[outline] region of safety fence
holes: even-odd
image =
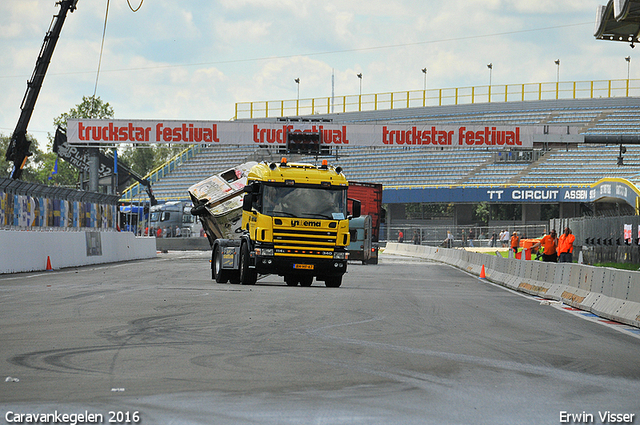
[[[481,277],[483,270],[485,279],[512,289],[551,300],[559,301],[602,317],[640,328],[640,272],[568,263],[550,263],[510,259],[458,249],[451,249],[393,243],[388,243],[384,253],[407,255],[446,263]]]
[[[395,225],[380,230],[381,237],[389,241],[399,241],[402,233],[402,243],[439,247],[448,246],[446,241],[449,231],[452,237],[450,247],[503,247],[499,237],[506,229],[509,237],[516,231],[520,238],[539,238],[547,232],[547,225],[541,224],[526,225],[510,223],[491,226],[457,225],[444,226],[440,225],[435,226],[415,225]],[[495,239],[492,238],[495,233]]]
[[[0,228],[7,230],[60,230],[64,231],[86,229],[117,230],[117,202],[120,196],[81,191],[61,187],[49,186],[4,178],[0,178]]]
[[[584,99],[640,96],[640,80],[634,79],[531,83],[476,86],[456,88],[446,88],[366,94],[287,100],[257,101],[235,103],[235,119],[280,117],[319,114],[371,111],[418,107],[500,102],[510,102],[536,100],[571,99]]]
[[[590,264],[603,263],[627,263],[640,264],[640,216],[618,216],[616,217],[585,217],[565,219],[555,219],[550,221],[550,228],[556,229],[559,235],[568,226],[576,239],[574,244],[582,250],[585,262]]]

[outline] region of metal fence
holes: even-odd
[[[588,217],[565,219],[559,219],[551,220],[550,225],[557,230],[559,235],[565,227],[569,227],[576,238],[575,245],[594,246],[609,246],[638,245],[640,234],[640,216],[622,216],[618,217]],[[625,237],[625,225],[627,228],[627,234]]]
[[[504,225],[482,226],[443,226],[401,225],[393,226],[387,229],[381,229],[381,239],[383,235],[389,242],[398,242],[401,231],[403,238],[402,242],[430,246],[444,246],[449,231],[454,236],[452,247],[503,247],[502,243],[498,240],[492,243],[492,235],[495,234],[497,239],[502,231],[506,230],[510,237],[515,230],[521,238],[539,238],[546,233],[547,225],[541,224],[529,225],[505,224]]]
[[[587,99],[638,96],[640,92],[640,79],[618,79],[607,80],[552,82],[480,86],[416,90],[382,93],[299,99],[244,102],[236,103],[234,119],[280,117],[330,113],[340,113],[362,111],[371,111],[418,107],[500,102],[520,102],[533,100],[574,99]]]

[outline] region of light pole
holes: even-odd
[[[630,78],[630,64],[631,58],[630,56],[626,56],[625,59],[627,63],[627,82],[626,95],[628,98],[629,94]]]
[[[627,61],[628,67],[627,80],[631,79],[630,78],[630,64],[631,58],[632,57],[628,56],[626,58],[625,56],[626,63]]]
[[[424,79],[423,98],[423,107],[426,106],[426,99],[427,81],[427,67],[421,69],[421,70],[424,74]]]
[[[359,102],[358,100],[359,106],[359,111],[363,110],[362,109],[362,73],[358,73],[357,76],[358,77],[360,81],[359,82],[360,87],[359,96]]]
[[[300,80],[301,79],[298,78],[294,79],[294,80],[297,85],[297,100],[299,100],[300,86]]]
[[[490,72],[490,76],[488,92],[488,102],[491,102],[491,95],[492,77],[492,70],[493,66],[491,62],[490,64],[487,65],[487,66]]]
[[[557,70],[556,89],[556,101],[559,97],[559,79],[560,63],[560,59],[558,59],[553,62],[557,65]]]

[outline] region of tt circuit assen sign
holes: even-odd
[[[430,202],[451,203],[477,203],[481,202],[500,203],[587,203],[615,200],[619,202],[624,201],[636,209],[640,204],[640,191],[632,182],[622,179],[605,178],[591,185],[559,186],[506,186],[494,187],[469,186],[449,187],[384,187],[382,203]]]
[[[567,127],[519,126],[462,126],[440,125],[391,125],[292,123],[261,123],[217,121],[168,121],[146,120],[97,120],[69,119],[67,131],[68,143],[77,145],[96,146],[115,145],[125,143],[148,144],[169,143],[225,145],[271,145],[286,144],[286,133],[305,132],[321,132],[323,144],[339,146],[386,146],[477,147],[532,147],[534,139],[540,135],[554,133],[567,134]]]

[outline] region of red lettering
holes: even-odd
[[[82,122],[79,122],[78,125],[78,131],[79,139],[82,140],[87,140],[84,138],[83,131],[85,128]]]
[[[459,134],[458,141],[458,145],[463,145],[465,137],[465,135],[468,137],[465,132],[466,128],[467,127],[459,127],[459,131],[458,129]]]
[[[157,123],[156,126],[156,131],[155,129],[156,136],[155,140],[156,142],[160,142],[160,139],[162,131],[163,124],[161,123]]]
[[[130,141],[135,141],[134,130],[133,123],[128,123],[128,135],[127,140]]]

